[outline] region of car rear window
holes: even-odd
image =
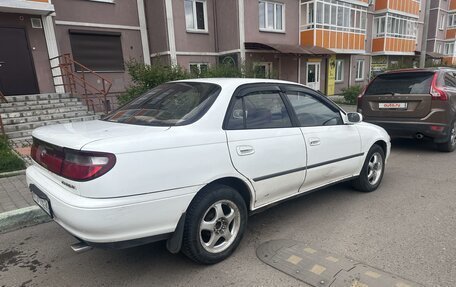
[[[409,73],[396,73],[384,74],[377,76],[369,86],[364,95],[372,95],[397,94],[427,94],[429,93],[434,74],[434,72],[411,72]]]
[[[176,82],[161,85],[139,96],[139,97],[110,114],[103,119],[107,121],[139,125],[158,126],[173,126],[186,125],[195,122],[205,114],[217,97],[221,89],[218,85],[208,83],[190,82]]]

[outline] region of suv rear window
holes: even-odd
[[[427,94],[429,93],[434,74],[434,72],[411,72],[407,73],[396,73],[384,74],[377,76],[373,82],[369,86],[364,95],[369,95],[398,94]]]
[[[139,96],[139,97],[110,114],[103,119],[107,121],[139,125],[158,126],[175,126],[186,125],[195,122],[205,114],[217,97],[221,89],[218,85],[207,83],[185,82],[176,82],[161,85]]]

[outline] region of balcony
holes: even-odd
[[[420,1],[414,0],[376,0],[375,3],[375,8],[374,8],[376,12],[389,11],[400,12],[405,14],[418,16],[420,12]]]

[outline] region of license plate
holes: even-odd
[[[32,193],[32,197],[36,204],[43,210],[51,217],[53,218],[51,205],[49,199],[40,197],[39,195],[35,193],[34,189],[31,189]]]
[[[407,103],[379,103],[379,109],[407,109]]]

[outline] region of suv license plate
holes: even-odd
[[[379,109],[407,109],[407,103],[379,103]]]
[[[52,212],[51,205],[49,199],[46,199],[42,198],[39,196],[32,190],[32,197],[36,204],[42,209],[52,218]]]

